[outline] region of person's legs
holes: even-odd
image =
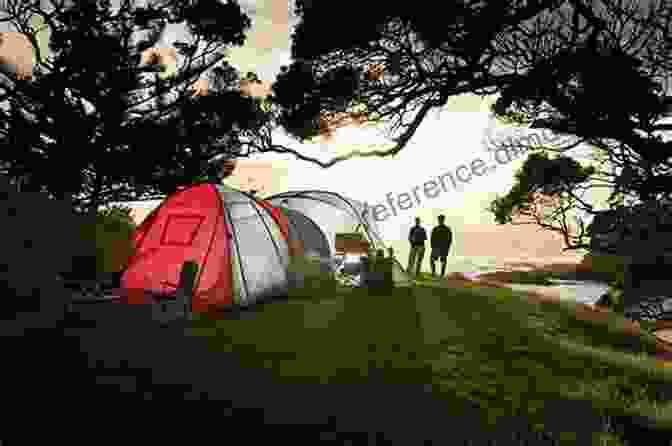
[[[431,272],[432,276],[435,276],[435,268],[436,258],[434,254],[433,254],[431,255],[430,256],[430,262]]]
[[[417,252],[417,247],[413,246],[412,245],[409,254],[408,266],[407,270],[410,274],[413,269],[415,265],[415,261]]]
[[[442,253],[442,259],[441,257],[442,265],[442,271],[441,275],[444,276],[445,274],[446,267],[447,263],[447,257],[449,253],[451,245],[449,243],[445,250],[446,251]]]
[[[424,246],[419,246],[421,247],[418,247],[417,259],[417,263],[416,276],[419,276],[423,259],[424,258],[425,248]]]

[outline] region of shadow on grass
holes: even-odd
[[[417,287],[396,289],[387,295],[370,295],[366,290],[341,288],[312,278],[299,289],[292,290],[289,297],[240,311],[246,316],[216,321],[206,315],[197,315],[192,322],[167,328],[148,323],[149,312],[142,308],[116,307],[109,317],[76,332],[78,349],[88,354],[88,361],[107,363],[96,371],[96,389],[106,379],[114,390],[131,386],[139,400],[145,391],[162,400],[203,399],[248,401],[248,406],[261,407],[290,424],[315,419],[315,424],[337,419],[336,431],[385,432],[401,444],[422,444],[423,437],[444,444],[486,444],[487,439],[497,439],[499,444],[550,444],[564,436],[567,444],[591,444],[597,436],[610,437],[617,445],[616,434],[633,437],[634,416],[651,421],[663,436],[671,418],[665,389],[672,381],[668,370],[657,368],[650,356],[653,341],[645,336],[627,344],[622,330],[623,320],[616,315],[603,322],[577,321],[570,304],[532,304],[510,289]],[[132,364],[136,371],[131,373],[124,364]],[[641,444],[659,444],[645,438]]]
[[[217,322],[205,318],[194,321],[193,334],[209,338],[212,349],[234,353],[247,366],[268,369],[278,382],[342,385],[408,385],[431,390],[431,395],[447,404],[446,414],[459,412],[469,401],[478,406],[482,419],[507,419],[520,416],[532,425],[549,432],[571,432],[588,423],[584,436],[607,435],[604,418],[643,416],[655,421],[658,429],[664,429],[670,419],[667,393],[659,390],[672,382],[670,372],[655,366],[655,360],[648,355],[655,351],[655,344],[650,337],[629,338],[623,334],[623,322],[615,315],[606,322],[583,322],[575,318],[569,305],[533,304],[508,289],[444,289],[422,286],[411,289],[396,289],[388,296],[370,296],[363,290],[320,289],[316,285],[309,292],[283,302],[263,306],[253,320]],[[591,406],[590,416],[566,407]]]

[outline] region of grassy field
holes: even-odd
[[[270,369],[278,382],[292,383],[349,384],[418,385],[430,389],[432,396],[442,401],[457,414],[468,404],[476,404],[481,410],[482,429],[494,428],[510,416],[524,417],[534,429],[552,431],[557,439],[564,438],[567,444],[625,444],[596,421],[587,424],[585,413],[577,408],[589,406],[596,420],[609,416],[644,416],[654,420],[659,429],[672,428],[672,409],[661,391],[672,386],[672,373],[655,363],[655,339],[647,334],[639,338],[628,337],[622,332],[624,320],[615,314],[606,322],[586,322],[577,320],[571,303],[535,304],[510,290],[475,287],[455,289],[443,287],[438,282],[420,282],[415,288],[397,289],[391,296],[371,296],[360,290],[310,288],[288,300],[261,305],[247,318],[220,320],[201,315],[194,320],[191,334],[208,338],[211,349],[234,353],[245,367]],[[586,428],[594,443],[577,442],[577,435]]]

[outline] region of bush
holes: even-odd
[[[625,259],[623,256],[619,256],[608,254],[599,254],[592,253],[585,255],[579,267],[579,271],[588,272],[599,277],[608,282],[618,283],[622,283],[624,279],[625,263]]]
[[[94,217],[88,216],[80,217],[79,226],[79,239],[77,245],[72,247],[75,253],[74,265],[71,271],[66,275],[76,279],[94,279],[102,275],[121,272],[127,267],[129,259],[133,252],[132,234],[136,227],[130,215],[130,209],[126,208],[117,207],[100,211]]]
[[[100,212],[97,218],[96,246],[97,250],[97,268],[100,273],[120,272],[128,266],[128,262],[133,252],[134,248],[132,240],[132,236],[136,226],[133,220],[130,216],[130,208],[115,207],[111,209]]]
[[[63,288],[56,278],[59,273],[71,268],[73,259],[71,247],[77,239],[77,234],[74,229],[77,219],[66,204],[49,199],[46,195],[39,193],[20,192],[3,178],[0,182],[0,225],[2,229],[0,237],[0,289],[2,293],[2,303],[0,307],[0,319],[19,321],[17,313],[28,313],[37,314],[46,321],[58,319],[62,313],[65,296]]]

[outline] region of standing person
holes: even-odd
[[[432,274],[432,276],[435,276],[435,263],[438,258],[441,262],[441,276],[442,278],[445,274],[447,258],[452,242],[452,230],[445,223],[445,215],[438,215],[438,225],[432,230],[431,237],[431,248],[430,263]]]
[[[409,255],[408,269],[407,270],[410,275],[415,272],[415,276],[419,276],[423,258],[424,258],[425,248],[425,242],[427,239],[427,235],[425,229],[420,225],[421,219],[416,217],[415,222],[415,226],[411,228],[409,235],[409,241],[411,245],[411,249]]]

